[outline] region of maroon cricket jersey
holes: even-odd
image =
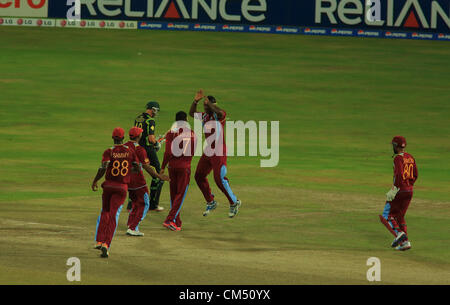
[[[185,127],[183,128],[174,128],[169,131],[166,135],[166,140],[164,157],[162,165],[162,168],[165,168],[168,163],[170,168],[190,168],[192,159],[195,153],[196,143],[196,138],[195,134],[190,128]]]
[[[418,172],[415,160],[413,156],[407,153],[401,153],[396,155],[394,159],[394,185],[401,190],[406,191],[412,191],[414,184],[418,177]]]
[[[103,153],[102,162],[109,162],[106,172],[105,181],[109,181],[118,183],[122,184],[126,184],[130,183],[130,176],[134,161],[136,163],[138,163],[137,158],[133,150],[131,150],[128,146],[120,144],[115,146],[108,149]]]
[[[203,130],[207,144],[213,149],[217,149],[217,153],[223,156],[226,156],[226,151],[225,134],[226,112],[222,109],[223,116],[220,121],[215,113],[211,114],[211,115],[205,112],[201,112],[201,118],[202,122]]]
[[[139,166],[140,168],[138,173],[136,173],[132,172],[130,177],[129,190],[133,190],[146,186],[146,180],[143,171],[142,165],[145,164],[150,164],[147,154],[145,149],[137,143],[135,142],[130,141],[125,144],[125,145],[129,147],[130,149],[134,151],[139,162]]]

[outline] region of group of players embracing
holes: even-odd
[[[131,236],[144,236],[139,230],[139,225],[146,216],[149,210],[160,211],[164,209],[158,205],[163,181],[170,181],[170,210],[162,226],[174,231],[181,231],[182,225],[180,214],[189,187],[191,171],[191,164],[197,144],[197,137],[187,122],[187,113],[183,111],[176,112],[174,124],[162,139],[155,139],[155,117],[159,110],[159,104],[153,101],[146,104],[146,111],[136,118],[134,125],[129,131],[129,141],[124,144],[125,132],[120,126],[114,129],[112,135],[114,146],[105,150],[102,157],[101,165],[91,185],[93,191],[98,191],[98,181],[105,176],[105,180],[101,185],[103,190],[102,197],[102,210],[97,220],[95,248],[101,250],[101,257],[109,257],[111,242],[115,233],[122,208],[128,194],[130,201],[127,234]],[[232,191],[227,176],[227,158],[224,131],[226,119],[226,112],[217,105],[216,99],[212,96],[205,96],[201,89],[196,94],[189,111],[191,117],[201,120],[204,127],[208,125],[214,128],[203,128],[206,139],[212,139],[208,146],[214,153],[204,151],[198,163],[195,174],[195,180],[206,201],[206,208],[202,216],[207,216],[218,206],[211,191],[207,177],[213,170],[215,183],[228,199],[229,203],[229,210],[228,217],[232,218],[238,214],[241,202]],[[159,148],[163,139],[166,143],[163,162],[160,167],[156,153]],[[153,178],[149,192],[144,174],[144,170]],[[197,112],[197,105],[203,100],[204,112]],[[167,167],[168,175],[165,174]]]

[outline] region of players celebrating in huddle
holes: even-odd
[[[146,111],[136,118],[134,126],[129,132],[130,141],[123,145],[124,131],[121,127],[114,129],[113,136],[115,146],[105,151],[103,155],[102,164],[92,184],[92,190],[96,191],[98,181],[106,174],[105,181],[102,185],[103,190],[101,214],[98,218],[96,232],[96,248],[102,251],[101,257],[109,257],[109,251],[111,242],[115,233],[120,213],[128,190],[130,199],[129,206],[130,213],[127,224],[127,235],[134,236],[141,236],[145,235],[138,228],[140,223],[145,217],[149,210],[162,211],[158,204],[163,181],[170,181],[170,197],[171,207],[163,226],[174,231],[181,231],[181,223],[180,213],[189,187],[192,157],[194,156],[196,144],[196,136],[189,126],[186,113],[181,111],[176,114],[176,121],[165,137],[166,143],[164,158],[161,169],[156,153],[159,149],[159,143],[155,137],[155,123],[154,118],[159,110],[159,104],[155,102],[148,102]],[[196,170],[195,179],[207,202],[206,211],[202,214],[206,216],[217,207],[217,202],[211,192],[207,178],[208,174],[213,171],[216,184],[229,200],[230,205],[229,218],[237,215],[241,202],[233,193],[226,175],[227,171],[227,160],[224,133],[225,126],[226,112],[218,107],[215,98],[211,96],[204,96],[203,91],[199,90],[196,95],[190,110],[191,116],[201,119],[208,142],[213,134],[218,134],[209,146],[210,151],[204,151]],[[152,178],[150,194],[144,176],[143,169],[149,173]],[[202,99],[204,103],[204,112],[196,113],[196,106]],[[163,174],[167,166],[169,177]]]
[[[159,104],[151,101],[147,106],[147,112],[138,117],[129,132],[130,141],[123,145],[124,131],[121,127],[115,128],[112,135],[114,146],[104,151],[101,165],[92,183],[92,191],[98,191],[98,181],[105,175],[105,180],[102,185],[102,211],[97,221],[96,236],[96,248],[101,250],[101,257],[108,257],[111,242],[115,233],[119,216],[128,191],[131,202],[127,234],[131,236],[143,236],[138,227],[150,208],[157,209],[162,181],[170,181],[170,210],[162,226],[174,231],[181,231],[182,225],[180,213],[188,191],[191,172],[191,162],[195,152],[197,138],[187,122],[187,115],[183,110],[176,113],[175,122],[165,136],[166,143],[164,157],[161,168],[156,154],[159,144],[154,135],[154,117],[159,109]],[[228,215],[231,219],[238,214],[241,203],[231,189],[227,175],[227,153],[224,135],[226,112],[217,105],[216,99],[212,96],[205,96],[201,90],[196,94],[189,112],[190,116],[202,121],[203,129],[207,142],[197,166],[195,174],[195,180],[207,203],[203,216],[207,216],[217,207],[217,203],[211,191],[207,177],[212,170],[215,183],[228,199],[230,207]],[[397,250],[404,251],[412,248],[408,237],[405,216],[413,195],[413,187],[419,175],[414,157],[405,151],[406,139],[401,136],[396,136],[391,141],[394,153],[394,174],[393,185],[386,195],[386,202],[383,214],[379,216],[380,220],[395,237],[391,246]],[[143,169],[153,178],[150,193],[144,176]],[[197,112],[197,104],[203,100],[204,112]],[[169,177],[163,174],[168,167]]]

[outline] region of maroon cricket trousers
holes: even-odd
[[[182,224],[180,217],[180,212],[186,196],[188,190],[190,179],[190,168],[175,168],[169,167],[170,188],[170,192],[171,208],[167,217],[165,221],[167,223],[174,222],[180,228]]]
[[[102,209],[101,214],[98,218],[97,222],[96,237],[96,241],[99,242],[106,243],[109,247],[114,236],[122,206],[126,198],[127,194],[127,184],[123,184],[109,181],[105,181],[102,185],[103,190],[102,199]]]

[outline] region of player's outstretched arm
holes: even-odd
[[[168,176],[163,174],[164,173],[159,174],[155,171],[153,167],[148,164],[142,164],[143,169],[145,169],[150,176],[154,178],[157,178],[164,181],[170,181],[169,177]]]
[[[190,116],[194,118],[194,115],[197,111],[197,106],[200,100],[201,100],[205,97],[202,89],[200,89],[196,94],[194,98],[194,100],[191,106],[189,113]]]
[[[93,191],[97,191],[98,189],[98,184],[97,184],[100,179],[105,175],[107,166],[109,162],[103,162],[102,165],[103,166],[99,168],[95,177],[92,183],[91,188]]]

